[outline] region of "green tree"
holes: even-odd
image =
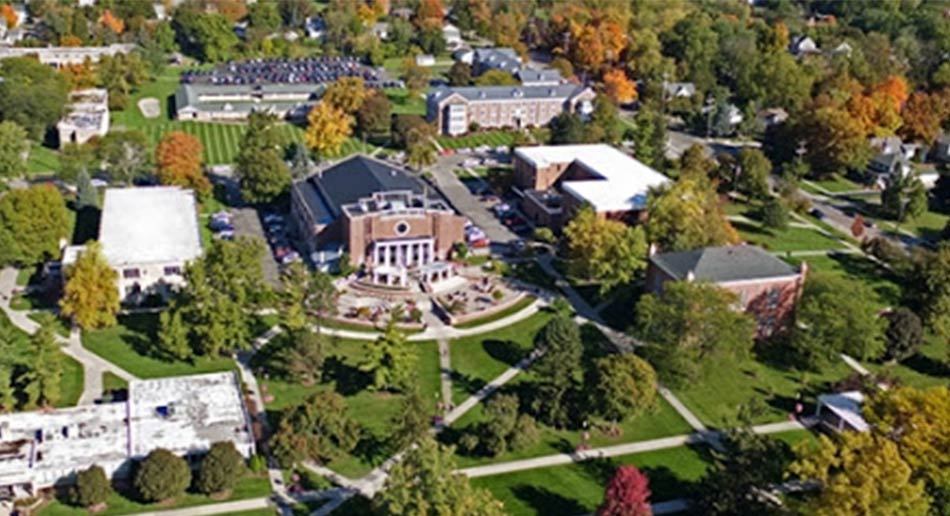
[[[337,292],[329,275],[319,271],[311,272],[304,264],[297,262],[285,268],[281,277],[282,324],[288,331],[292,332],[304,329],[307,325],[309,316],[321,316],[331,313],[335,306]]]
[[[511,394],[496,394],[485,405],[485,414],[489,420],[478,426],[479,441],[485,452],[493,457],[504,453],[509,450],[515,451],[536,442],[538,435],[537,425],[533,418],[526,414],[519,414],[520,403],[517,395]]]
[[[106,172],[111,180],[125,184],[131,184],[137,179],[147,176],[151,169],[151,154],[147,137],[140,131],[131,130],[129,131],[113,131],[99,139],[96,149],[96,154]]]
[[[720,447],[711,449],[713,463],[700,482],[698,489],[697,508],[702,514],[717,515],[748,514],[771,514],[777,509],[774,498],[760,495],[761,490],[782,482],[785,469],[794,457],[791,449],[787,443],[769,436],[756,434],[746,427],[726,431],[720,439]]]
[[[456,61],[446,74],[450,85],[458,87],[471,85],[472,81],[472,69],[470,65],[462,61]]]
[[[282,157],[283,151],[280,141],[276,116],[268,113],[254,111],[249,117],[247,129],[242,140],[236,163],[236,171],[242,187],[242,196],[250,203],[269,203],[288,189],[291,182],[290,171]]]
[[[593,375],[593,403],[599,414],[611,421],[621,421],[629,417],[637,415],[656,406],[657,398],[657,383],[656,374],[652,366],[641,358],[631,353],[615,356],[603,357],[595,361]]]
[[[636,307],[636,332],[647,344],[646,353],[664,381],[675,386],[699,379],[708,371],[747,356],[753,345],[756,326],[752,316],[732,309],[737,301],[737,295],[711,284],[678,281],[665,283],[662,294],[648,294],[642,297]]]
[[[393,430],[390,438],[391,445],[394,450],[403,450],[424,437],[428,432],[431,426],[430,411],[423,397],[417,384],[413,384],[407,391],[400,405],[400,409],[394,416],[390,425]]]
[[[488,491],[472,487],[467,477],[455,472],[456,465],[451,448],[441,446],[432,438],[427,436],[422,439],[416,447],[408,451],[402,460],[393,467],[381,492],[374,497],[373,504],[380,514],[393,516],[410,514],[432,516],[454,514],[464,514],[474,516],[501,516],[504,512],[502,504],[493,498]]]
[[[715,190],[707,178],[703,177],[685,176],[673,183],[657,189],[648,196],[647,211],[650,215],[646,227],[648,239],[656,243],[665,251],[678,251],[734,243],[739,240],[738,235],[726,218]]]
[[[799,450],[799,458],[788,467],[790,473],[804,480],[814,480],[820,483],[821,491],[808,503],[807,512],[818,516],[846,514],[924,514],[928,512],[929,502],[922,482],[912,480],[912,469],[901,456],[897,445],[885,438],[868,432],[845,432],[835,442],[825,436],[819,436],[819,446],[802,446]]]
[[[367,347],[366,353],[360,366],[360,370],[369,373],[372,378],[372,388],[376,390],[403,390],[408,387],[415,373],[414,368],[418,358],[415,350],[412,344],[408,342],[404,333],[396,327],[396,318],[391,318],[383,334]]]
[[[918,217],[927,211],[927,193],[921,181],[913,173],[905,175],[898,175],[890,180],[881,195],[881,204],[884,212],[889,217],[899,222],[904,222]]]
[[[86,508],[104,504],[112,493],[111,484],[103,469],[97,465],[93,465],[78,472],[76,476],[75,484],[69,490],[71,504],[80,507]]]
[[[392,105],[387,96],[379,91],[374,90],[367,97],[356,114],[357,124],[360,134],[364,138],[381,138],[387,136],[389,132],[392,114]]]
[[[407,150],[408,151],[406,159],[407,164],[416,169],[420,170],[435,163],[437,156],[437,151],[433,143],[428,140],[421,140],[409,144]]]
[[[905,307],[899,307],[887,316],[888,324],[885,331],[886,345],[886,351],[885,355],[889,360],[901,361],[915,354],[923,341],[923,327],[920,318],[912,311]]]
[[[633,120],[632,137],[634,144],[634,152],[637,159],[647,165],[657,169],[663,168],[664,162],[664,154],[666,147],[667,134],[666,121],[661,111],[652,103],[644,103]]]
[[[0,197],[0,224],[8,230],[11,236],[15,236],[12,254],[17,263],[28,265],[36,264],[60,255],[60,242],[68,236],[69,214],[62,196],[56,188],[50,184],[42,184],[23,189],[15,189]]]
[[[0,178],[13,178],[18,177],[26,170],[26,157],[30,150],[30,144],[26,130],[13,121],[0,122]]]
[[[237,450],[233,442],[229,441],[220,441],[212,444],[209,450],[202,460],[195,479],[195,486],[199,492],[207,494],[222,492],[232,489],[236,483],[244,474],[246,469],[243,457]]]
[[[548,322],[539,334],[536,340],[537,348],[544,350],[544,355],[535,363],[534,368],[540,378],[532,405],[533,411],[539,419],[556,427],[565,427],[575,421],[575,415],[570,402],[578,381],[577,374],[581,366],[582,347],[579,327],[568,314],[558,314]]]
[[[273,2],[256,2],[248,7],[249,23],[252,28],[259,29],[268,34],[274,32],[280,28],[282,21],[279,9],[278,4]]]
[[[802,365],[814,369],[819,369],[838,359],[839,353],[846,353],[863,360],[879,357],[884,350],[884,320],[878,317],[873,293],[867,285],[835,276],[818,273],[812,273],[805,285],[804,292],[796,310],[796,322],[790,336],[791,349]]]
[[[83,144],[68,143],[63,145],[60,151],[60,168],[57,174],[58,178],[65,182],[74,183],[77,179],[80,172],[97,166],[95,153],[91,143]]]
[[[845,172],[849,170],[863,170],[870,157],[870,148],[862,124],[845,110],[830,107],[806,111],[801,121],[792,127],[798,138],[804,142],[805,154],[813,172],[819,177],[826,177],[831,174]]]
[[[158,348],[164,353],[178,360],[188,360],[192,358],[193,352],[189,340],[189,332],[182,318],[182,310],[165,310],[160,315],[160,326],[158,342]]]
[[[64,76],[51,67],[32,58],[10,58],[0,61],[0,75],[5,79],[0,84],[0,120],[12,122],[25,129],[33,141],[42,141],[46,128],[54,124],[62,117],[67,100],[68,86]]]
[[[276,431],[271,438],[270,445],[273,454],[283,466],[290,467],[301,461],[309,459],[321,461],[329,460],[351,451],[359,441],[360,431],[359,425],[349,417],[346,401],[340,394],[330,391],[324,391],[312,395],[301,403],[285,410],[281,417]]]
[[[221,14],[203,12],[197,4],[186,4],[176,8],[172,23],[182,50],[205,62],[216,62],[226,60],[232,56],[234,50],[238,47],[239,41],[233,30],[230,22]]]
[[[401,78],[405,83],[410,96],[416,96],[428,86],[430,75],[429,70],[416,64],[415,60],[411,58],[407,58],[404,62],[404,70]]]
[[[291,344],[286,352],[285,361],[285,369],[290,378],[305,385],[313,385],[320,379],[326,356],[323,336],[306,328],[301,328],[290,333]]]
[[[159,448],[152,451],[138,464],[133,477],[133,486],[140,497],[145,501],[156,502],[171,499],[183,494],[191,482],[192,474],[187,462],[170,451]]]
[[[31,407],[37,406],[48,407],[53,406],[59,402],[61,394],[61,383],[64,359],[59,344],[56,339],[55,326],[56,322],[52,315],[43,314],[40,326],[30,338],[31,357],[24,378],[27,384],[24,388],[27,397],[26,406]]]
[[[908,288],[907,294],[926,324],[932,331],[945,340],[950,338],[950,242],[941,242],[935,251],[929,251],[917,250],[913,262],[913,266],[906,284]]]
[[[622,222],[599,217],[590,207],[584,207],[575,215],[564,229],[566,239],[569,268],[572,275],[599,283],[601,294],[632,282],[636,275],[646,268],[647,245],[645,235],[642,227],[631,227]]]
[[[602,94],[597,96],[594,102],[594,110],[592,114],[588,125],[589,129],[593,134],[588,136],[588,141],[604,142],[614,144],[619,143],[622,136],[622,132],[616,104],[607,96]]]
[[[771,162],[760,149],[745,147],[737,154],[738,173],[735,188],[741,192],[755,199],[765,199],[769,197],[770,191],[768,180],[772,167]]]
[[[764,226],[771,229],[783,230],[788,227],[789,217],[788,210],[779,198],[773,198],[766,201],[762,206],[760,213],[760,217]]]
[[[67,279],[60,305],[62,315],[70,318],[83,329],[93,329],[114,326],[116,322],[116,316],[120,308],[120,301],[117,286],[118,279],[117,274],[107,261],[98,242],[91,241],[73,264],[66,269],[65,274]]]
[[[475,86],[515,86],[521,83],[512,74],[502,70],[493,69],[485,72],[475,78],[473,82]]]
[[[553,145],[580,143],[587,141],[587,135],[585,131],[585,125],[581,119],[577,114],[569,112],[564,112],[553,118],[549,124],[551,130],[550,139],[550,143]]]
[[[93,187],[90,176],[84,168],[80,172],[76,182],[77,193],[76,198],[76,207],[81,211],[84,209],[98,209],[99,205],[99,199],[97,190]]]
[[[113,56],[102,56],[98,63],[96,68],[100,81],[100,85],[106,88],[109,94],[109,108],[115,110],[124,109],[128,103],[132,92],[149,79],[149,70],[147,64],[136,51],[128,54],[118,53]]]

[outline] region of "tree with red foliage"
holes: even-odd
[[[651,494],[648,477],[634,466],[621,466],[616,471],[605,490],[604,501],[597,511],[597,516],[652,516],[652,509],[649,500]]]
[[[851,228],[851,233],[854,238],[861,238],[864,234],[865,230],[864,225],[864,220],[861,214],[857,214],[854,218]]]

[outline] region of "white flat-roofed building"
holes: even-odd
[[[69,98],[68,113],[57,124],[60,147],[69,144],[83,144],[96,136],[102,137],[108,133],[110,126],[110,116],[108,104],[108,90],[92,88],[74,91],[70,93]]]
[[[516,149],[513,158],[516,184],[526,192],[524,207],[527,213],[536,223],[558,226],[565,222],[562,215],[570,214],[571,209],[583,205],[589,205],[600,215],[612,218],[629,218],[630,213],[637,217],[645,209],[649,190],[663,185],[670,181],[667,177],[617,149],[605,144],[566,145],[523,147]],[[554,190],[556,184],[559,192]]]
[[[113,44],[107,46],[91,47],[0,47],[0,59],[34,56],[41,62],[58,68],[68,65],[74,65],[83,64],[87,59],[94,63],[98,62],[103,55],[113,56],[117,54],[127,54],[137,47],[133,44]]]
[[[165,448],[181,456],[194,457],[204,454],[214,442],[230,441],[246,459],[255,452],[254,440],[237,376],[231,372],[198,375],[129,382],[129,395],[126,401],[114,402],[45,411],[25,412],[0,415],[0,500],[35,495],[38,490],[71,481],[74,474],[93,465],[101,466],[109,476],[124,477],[130,473],[133,461],[142,459],[154,449]]]
[[[186,264],[201,255],[202,251],[194,191],[173,186],[145,187],[107,189],[104,198],[99,237],[105,257],[118,274],[118,288],[122,299],[129,302],[138,302],[151,293],[168,296],[172,289],[184,284],[183,270]]]

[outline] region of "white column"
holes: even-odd
[[[390,245],[386,244],[384,246],[384,262],[387,266],[392,264],[391,263],[391,252],[392,250]]]
[[[434,246],[434,241],[430,240],[427,242],[428,246],[428,263],[432,263],[432,262],[436,261],[436,258]]]

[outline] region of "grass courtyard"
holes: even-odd
[[[328,463],[329,467],[341,474],[355,478],[364,475],[386,458],[385,443],[392,429],[390,422],[400,409],[403,394],[369,391],[370,375],[359,370],[358,366],[365,354],[367,340],[330,339],[325,351],[328,358],[324,366],[324,377],[322,382],[312,386],[259,375],[262,392],[266,399],[271,399],[267,404],[268,415],[273,419],[278,416],[279,411],[303,401],[310,395],[323,390],[334,390],[345,397],[350,416],[360,424],[363,430],[360,442],[352,454]],[[417,377],[421,393],[430,403],[432,414],[435,415],[435,405],[440,396],[438,354],[437,343],[430,341],[413,343],[418,349]]]
[[[489,130],[456,137],[442,136],[437,138],[438,143],[444,148],[448,149],[473,148],[485,145],[493,148],[501,146],[510,146],[515,137],[515,133],[510,131],[498,130]]]
[[[669,449],[571,464],[472,479],[473,486],[489,489],[495,497],[503,502],[507,513],[515,516],[554,515],[574,516],[593,512],[602,501],[604,488],[618,466],[631,464],[635,465],[649,477],[652,494],[651,501],[658,502],[684,497],[705,472],[709,465],[708,453],[702,448],[680,447]]]
[[[191,362],[170,359],[157,353],[155,346],[158,328],[158,314],[137,314],[120,316],[118,324],[111,328],[84,332],[82,338],[83,346],[89,350],[132,374],[141,378],[156,378],[234,370],[235,365],[232,359],[200,357]]]
[[[844,245],[837,240],[821,233],[812,228],[808,228],[791,225],[784,229],[778,229],[766,228],[756,223],[751,223],[743,221],[732,221],[732,224],[739,233],[743,240],[773,252],[784,252],[843,249]]]

